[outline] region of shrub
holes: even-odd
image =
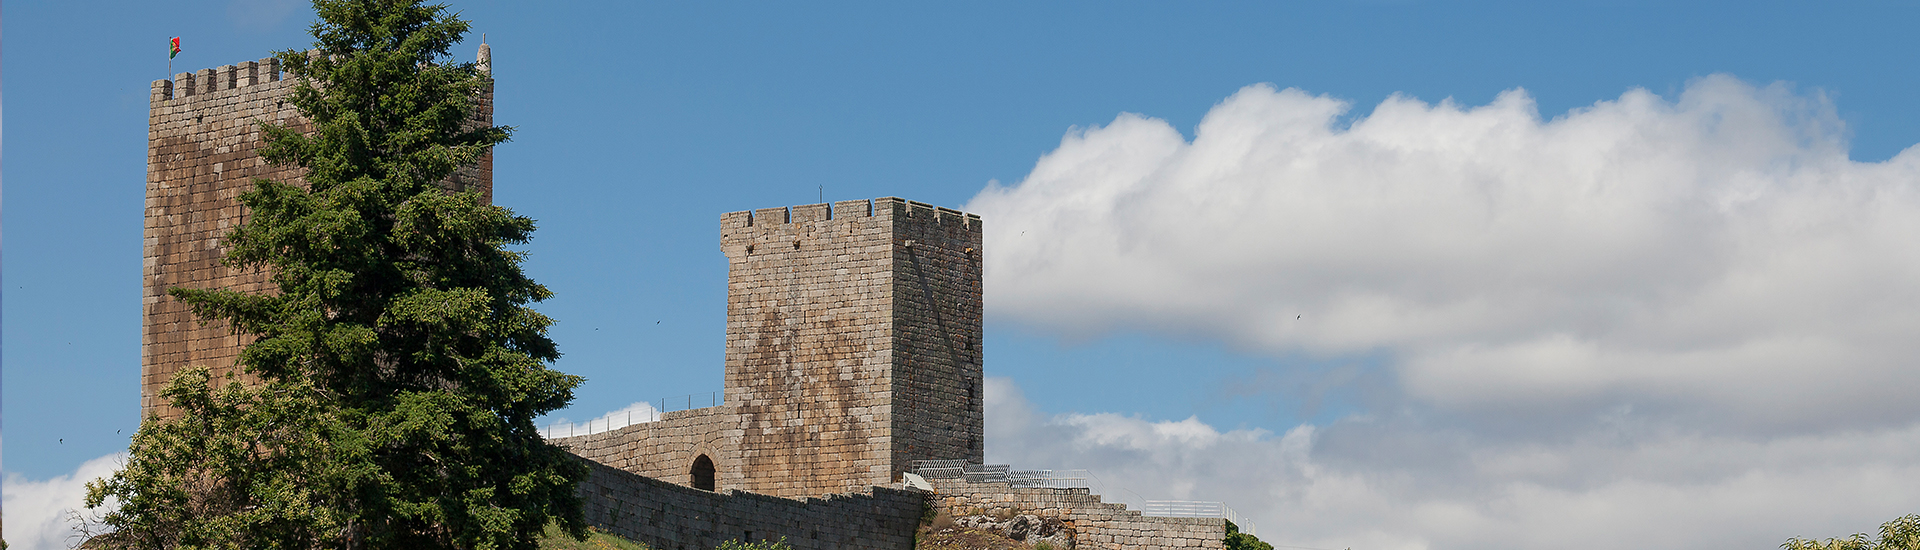
[[[716,550],[793,550],[792,546],[787,543],[785,536],[777,541],[768,541],[764,540],[756,542],[745,542],[738,540],[730,540],[722,543]]]
[[[940,510],[930,522],[930,529],[937,531],[954,527],[956,522],[953,516],[945,510]]]
[[[1274,550],[1273,546],[1260,540],[1253,535],[1240,532],[1237,525],[1230,521],[1226,521],[1226,536],[1224,540],[1226,550]]]

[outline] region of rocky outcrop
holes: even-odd
[[[1073,550],[1075,530],[1072,525],[1052,517],[1043,517],[1030,514],[1019,514],[1003,518],[984,515],[963,516],[954,518],[955,527],[992,532],[1013,540],[1032,546],[1037,546],[1043,542],[1058,550]]]

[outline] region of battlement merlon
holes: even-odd
[[[172,79],[152,80],[150,102],[157,105],[172,101],[184,100],[191,97],[262,84],[282,81],[283,72],[278,57],[268,57],[253,61],[174,74]],[[481,44],[476,54],[476,67],[483,73],[491,75],[491,54],[489,45]],[[307,55],[318,55],[318,50],[308,50]]]
[[[869,200],[854,200],[770,208],[724,213],[722,217],[723,229],[741,228],[767,224],[780,224],[829,220],[845,217],[886,217],[898,212],[909,218],[930,217],[935,223],[946,224],[957,223],[967,227],[980,224],[980,216],[930,204],[893,197],[883,197]]]
[[[855,200],[759,209],[726,213],[721,215],[722,248],[731,256],[736,246],[745,247],[753,234],[764,234],[770,231],[785,233],[793,228],[779,227],[787,225],[837,221],[845,221],[851,218],[877,218],[883,220],[898,219],[936,226],[950,226],[976,235],[981,232],[982,220],[979,215],[895,197],[883,197],[869,200]],[[748,252],[743,248],[737,252]]]
[[[178,73],[171,79],[153,80],[151,102],[157,104],[186,99],[195,96],[280,81],[282,75],[279,60],[273,57],[191,72]]]

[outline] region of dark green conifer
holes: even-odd
[[[585,464],[539,437],[533,418],[566,405],[580,378],[546,368],[559,354],[544,332],[552,320],[527,307],[551,294],[520,271],[521,254],[504,247],[527,243],[535,224],[470,192],[448,190],[449,177],[509,138],[510,127],[474,127],[468,116],[490,82],[474,64],[452,61],[447,53],[469,27],[443,6],[408,0],[316,0],[315,52],[287,51],[276,54],[297,85],[289,98],[311,125],[307,131],[264,124],[264,160],[305,167],[305,184],[260,180],[240,200],[249,209],[245,224],[227,236],[227,266],[270,270],[277,292],[261,296],[222,289],[170,289],[204,320],[222,320],[254,339],[239,358],[254,384],[220,383],[195,368],[180,374],[165,392],[182,417],[143,423],[123,471],[90,487],[90,507],[112,497],[122,504],[103,521],[119,532],[110,539],[132,547],[367,548],[530,548],[549,521],[584,536],[576,485],[586,474]]]

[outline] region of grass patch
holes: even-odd
[[[1027,545],[1022,542],[1012,540],[998,533],[991,531],[950,527],[939,530],[923,529],[916,542],[915,550],[1032,550],[1036,547]]]
[[[785,536],[777,541],[765,541],[765,540],[749,543],[738,540],[731,540],[723,542],[716,550],[793,550],[791,546],[786,543]]]
[[[539,547],[543,550],[653,550],[650,546],[589,528],[590,537],[585,541],[577,540],[568,535],[555,523],[550,523],[539,540]]]

